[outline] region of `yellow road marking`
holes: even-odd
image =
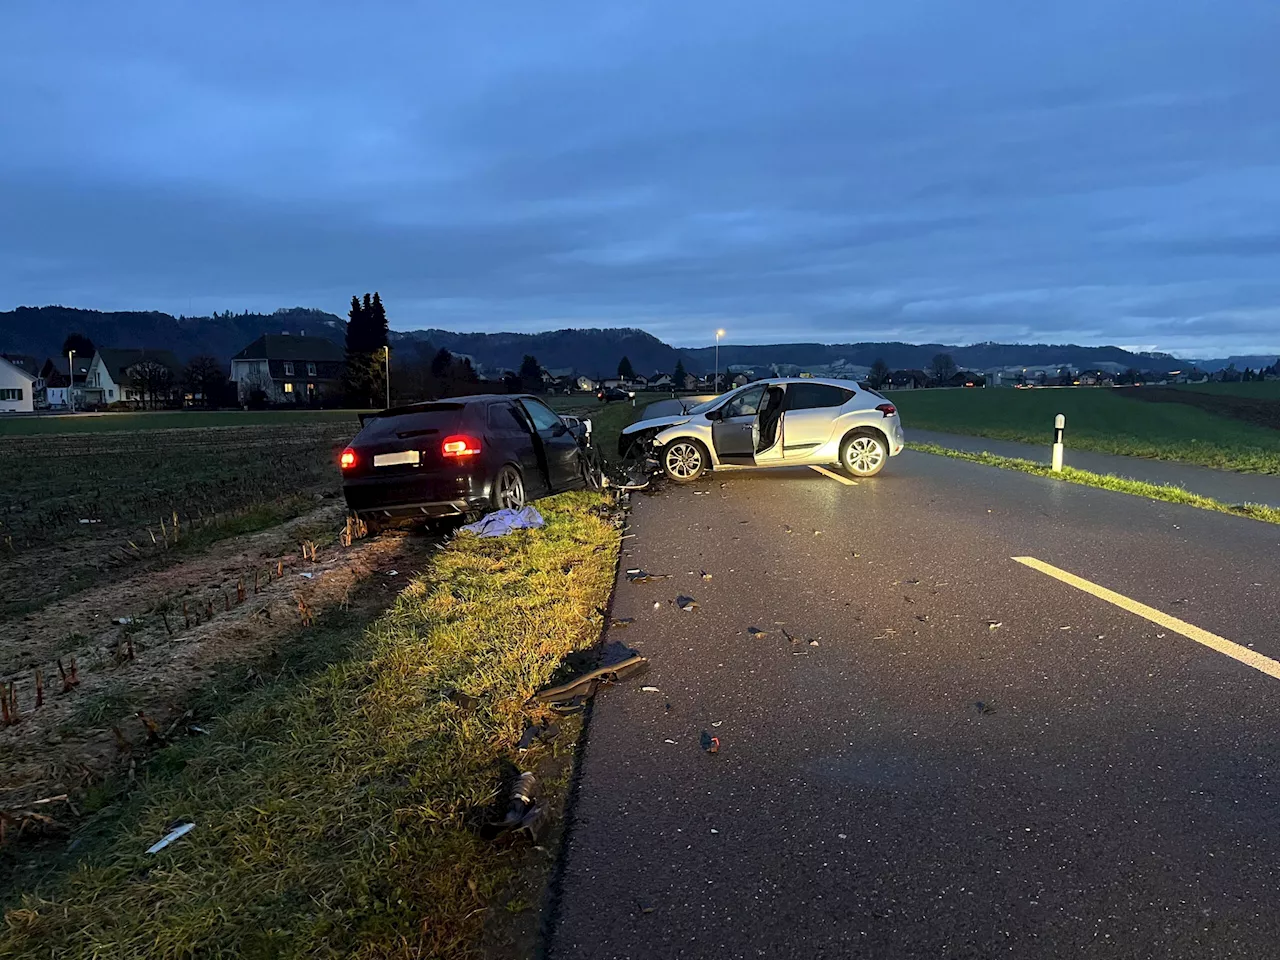
[[[1011,558],[1020,563],[1159,625],[1275,678],[1280,680],[1280,663],[1239,644],[1233,642],[1075,575],[1033,557],[1026,556]]]
[[[845,485],[858,485],[857,482],[825,468],[817,465],[811,465],[811,469],[831,478]]]

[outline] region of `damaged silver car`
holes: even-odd
[[[882,395],[851,381],[834,379],[780,378],[754,382],[669,416],[646,419],[625,427],[619,440],[619,452],[625,459],[654,455],[669,478],[677,482],[691,482],[717,467],[765,467],[799,465],[838,465],[856,477],[873,477],[904,448],[903,430],[895,406]]]

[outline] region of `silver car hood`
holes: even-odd
[[[620,432],[624,435],[651,429],[661,429],[686,423],[692,418],[687,413],[647,419],[631,423]]]

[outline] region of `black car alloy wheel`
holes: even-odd
[[[520,510],[525,504],[525,494],[522,477],[515,467],[508,465],[501,469],[495,481],[494,490],[494,498],[495,506],[499,509],[509,509]]]

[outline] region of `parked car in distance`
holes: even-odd
[[[586,449],[590,431],[589,420],[568,424],[536,397],[516,395],[478,395],[401,406],[361,417],[362,427],[339,457],[343,491],[349,510],[365,521],[371,532],[408,522],[480,515],[490,509],[520,508],[530,499],[594,485]]]
[[[856,477],[873,477],[904,448],[903,430],[895,406],[879,393],[844,379],[778,378],[754,382],[686,409],[683,413],[643,420],[625,427],[619,439],[619,452],[624,458],[655,455],[669,479],[687,483],[720,466],[747,467],[837,464]]]
[[[635,395],[635,391],[629,391],[616,387],[603,388],[597,392],[597,399],[605,402],[618,401],[622,401],[634,399]]]

